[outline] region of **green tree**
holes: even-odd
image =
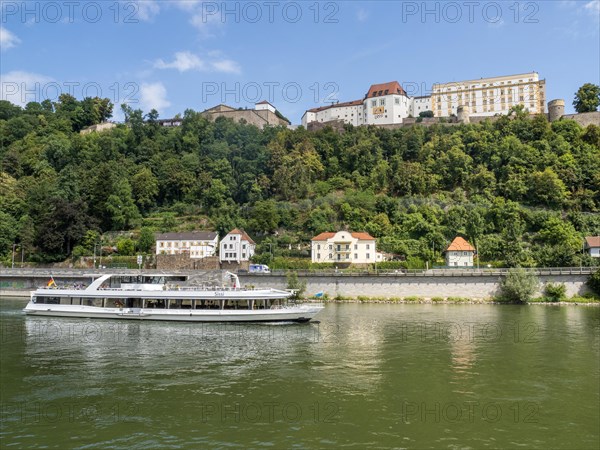
[[[155,199],[158,193],[158,181],[151,171],[148,167],[142,167],[132,178],[131,183],[132,193],[136,203],[141,210],[146,210],[152,206],[155,202]]]
[[[140,252],[148,254],[153,252],[155,245],[155,239],[154,234],[150,228],[146,227],[141,227],[140,234],[137,241],[137,247]]]
[[[4,212],[0,211],[0,256],[9,254],[12,250],[12,246],[18,233],[18,225],[14,218],[8,214]]]
[[[135,254],[135,244],[133,240],[128,238],[122,238],[117,241],[117,252],[121,255],[126,256],[130,256]]]
[[[110,218],[113,230],[117,230],[128,229],[133,226],[136,221],[141,217],[132,197],[131,187],[126,179],[121,179],[115,184],[113,193],[107,197],[106,210]]]
[[[500,294],[499,299],[503,301],[518,303],[526,303],[537,290],[539,285],[539,281],[533,273],[521,268],[510,269],[500,283]]]
[[[600,103],[600,86],[595,84],[590,83],[586,83],[580,87],[576,93],[574,98],[573,105],[578,113],[592,112],[597,110]]]
[[[587,284],[594,293],[598,296],[600,296],[600,268],[598,268],[590,277],[587,282]]]
[[[286,275],[287,283],[287,289],[294,290],[294,295],[290,298],[295,299],[301,299],[306,289],[307,284],[305,280],[299,280],[297,272],[291,272]]]

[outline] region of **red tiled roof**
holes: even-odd
[[[459,236],[457,236],[452,242],[446,250],[447,251],[475,251],[475,248],[470,245],[465,239]]]
[[[391,82],[371,85],[368,92],[365,97],[376,97],[395,94],[398,95],[407,95],[406,93],[397,81]]]
[[[370,233],[362,232],[354,232],[350,234],[354,237],[354,238],[362,240],[374,240],[376,239],[369,234]]]
[[[237,234],[242,236],[242,239],[247,241],[252,244],[256,244],[255,243],[249,236],[245,231],[244,231],[236,228],[232,230],[227,234]]]
[[[323,232],[313,238],[312,237],[312,241],[325,241],[335,236],[338,233],[332,232]],[[368,234],[369,233],[363,232],[351,232],[353,233],[349,233],[355,238],[361,240],[374,240],[376,239]]]
[[[362,105],[363,104],[363,100],[353,100],[355,101],[350,101],[341,103],[337,103],[330,105],[309,109],[308,112],[318,112],[326,110],[332,108],[341,107]]]
[[[600,236],[587,236],[589,237],[585,237],[586,245],[587,248],[595,248],[600,247]]]
[[[330,232],[323,232],[313,238],[312,237],[312,241],[325,241],[328,239],[332,238],[336,233]]]

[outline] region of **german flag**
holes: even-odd
[[[47,286],[48,287],[53,287],[51,286],[57,287],[57,286],[53,277],[51,275],[51,279],[48,281]]]

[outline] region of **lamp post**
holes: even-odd
[[[12,264],[11,268],[14,269],[15,259],[15,253],[16,243],[13,243],[12,248]]]
[[[99,268],[103,267],[102,266],[102,238],[100,238],[99,247]]]

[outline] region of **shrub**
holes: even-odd
[[[117,252],[122,256],[126,256],[133,255],[135,252],[135,246],[134,241],[128,238],[124,238],[126,239],[120,239],[117,243]]]
[[[587,284],[590,288],[596,295],[600,295],[600,268],[598,268],[590,277],[587,282]]]
[[[544,289],[544,294],[547,299],[552,302],[558,302],[566,300],[566,287],[564,283],[556,283],[558,284],[547,283]]]
[[[444,301],[444,298],[442,297],[433,297],[432,296],[431,301],[435,303],[442,302]]]
[[[305,280],[300,281],[296,272],[292,272],[287,274],[286,279],[287,277],[287,288],[291,290],[295,290],[294,295],[290,298],[297,299],[301,298],[306,288],[306,284],[307,284]]]
[[[538,288],[539,282],[536,276],[532,273],[527,271],[522,268],[512,268],[500,282],[500,294],[498,300],[502,301],[518,303],[523,303],[527,302]]]

